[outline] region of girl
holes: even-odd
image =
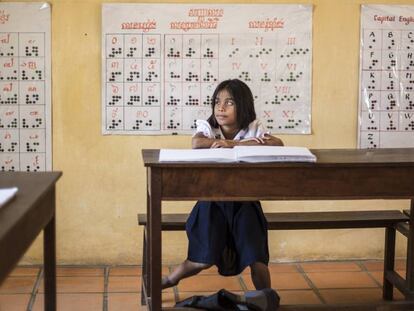
[[[253,283],[258,290],[271,287],[269,271],[267,265],[269,260],[267,236],[267,223],[261,207],[260,202],[204,202],[199,201],[193,209],[186,223],[186,229],[189,240],[188,257],[169,276],[162,278],[162,287],[166,288],[176,285],[182,279],[193,275],[216,264],[221,275],[236,275],[242,272],[249,265],[251,269],[251,275]],[[256,116],[252,92],[245,83],[236,79],[223,81],[217,86],[212,99],[212,114],[207,121],[197,120],[197,129],[192,139],[192,148],[231,148],[237,145],[283,145],[281,140],[268,134],[264,129],[260,121],[256,120]]]

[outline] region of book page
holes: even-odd
[[[235,146],[234,149],[236,160],[240,161],[249,162],[315,162],[316,158],[307,148],[303,147],[296,147],[274,146]]]
[[[0,191],[0,207],[1,207],[7,204],[16,194],[18,190],[18,188],[17,187],[14,187],[10,188],[1,188]]]
[[[161,149],[159,159],[160,162],[178,162],[182,161],[193,162],[203,161],[208,162],[234,162],[235,160],[233,149],[229,148],[216,148],[214,149]]]

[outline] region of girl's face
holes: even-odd
[[[214,109],[214,115],[217,121],[220,126],[228,126],[236,128],[237,127],[237,123],[236,104],[233,98],[227,90],[223,88],[218,94],[216,98]]]

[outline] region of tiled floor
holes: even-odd
[[[382,261],[348,261],[346,262],[324,262],[277,264],[270,264],[272,285],[278,292],[281,297],[282,304],[308,304],[377,302],[381,301],[382,267]],[[77,267],[58,267],[57,273],[58,311],[70,310],[81,311],[114,311],[145,310],[140,304],[141,269],[137,266],[97,267],[75,266]],[[0,287],[0,311],[38,311],[43,310],[44,297],[43,286],[43,270],[39,267],[17,267]],[[163,292],[163,306],[173,306],[175,302],[194,295],[208,295],[222,288],[238,293],[253,289],[248,269],[238,276],[232,277],[222,277],[218,275],[215,269],[211,268],[194,277],[183,280],[178,286],[167,290]],[[404,277],[405,263],[401,261],[396,261],[396,269]],[[404,298],[399,292],[395,290],[395,299],[399,300]],[[162,274],[167,274],[169,269],[174,268],[165,266]]]

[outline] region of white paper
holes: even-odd
[[[156,135],[169,134],[191,134],[196,129],[195,120],[200,119],[206,120],[211,114],[211,98],[218,83],[226,79],[237,78],[247,83],[253,92],[257,116],[263,123],[268,131],[274,133],[311,134],[312,25],[312,6],[293,4],[153,4],[112,4],[102,5],[102,134]]]
[[[311,153],[308,148],[302,147],[295,147],[273,146],[235,146],[234,150],[237,160],[243,162],[316,162],[316,156]]]
[[[0,188],[0,207],[1,207],[7,204],[16,194],[18,190],[18,188],[17,187],[13,187],[11,188]]]
[[[307,148],[301,147],[288,147],[266,146],[237,146],[233,148],[196,149],[160,149],[159,162],[241,162],[315,162],[316,158]]]
[[[414,60],[413,56],[414,46],[414,5],[362,5],[361,12],[360,57],[360,79],[359,112],[358,143],[359,148],[391,148],[414,147]]]
[[[51,14],[50,5],[46,3],[4,3],[0,4],[0,171],[46,171],[52,169],[51,96]]]
[[[164,162],[179,161],[177,162],[186,161],[194,161],[207,162],[207,161],[214,162],[232,162],[236,161],[233,149],[227,148],[217,148],[213,149],[160,149],[159,161]]]

